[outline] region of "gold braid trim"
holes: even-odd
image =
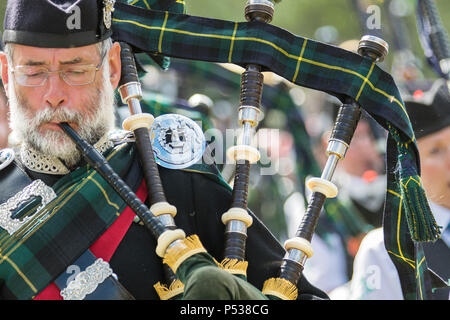
[[[232,274],[240,274],[246,276],[247,272],[248,263],[249,262],[236,259],[225,258],[219,265],[220,268],[223,269]]]
[[[288,280],[281,278],[270,278],[264,282],[263,288],[262,290],[263,294],[268,295],[272,295],[277,297],[283,300],[296,300],[298,295],[298,290],[296,286]]]
[[[163,263],[166,263],[173,271],[175,273],[180,265],[187,259],[193,255],[202,252],[206,252],[198,236],[196,235],[192,235],[184,239],[177,241],[174,245],[168,248],[164,256]]]
[[[184,291],[184,285],[179,279],[175,279],[170,285],[168,288],[167,285],[162,284],[159,282],[154,285],[154,287],[161,300],[168,300],[179,294],[183,293]]]

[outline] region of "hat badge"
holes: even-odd
[[[103,0],[104,7],[103,10],[103,18],[105,26],[108,29],[110,29],[112,24],[112,12],[114,12],[114,6],[116,1],[114,0]]]

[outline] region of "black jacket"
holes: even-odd
[[[180,170],[172,170],[160,167],[160,174],[168,202],[177,207],[177,213],[175,220],[177,226],[185,231],[187,235],[197,234],[206,250],[219,262],[223,259],[225,226],[221,221],[221,215],[228,210],[231,202],[231,192],[227,188],[212,180],[205,174],[188,172]],[[143,226],[133,223],[111,260],[110,264],[124,286],[138,299],[159,299],[152,287],[157,281],[164,281],[164,277],[161,259],[156,255],[154,250],[156,242]],[[253,224],[249,227],[246,251],[247,260],[249,264],[247,272],[248,281],[260,289],[266,279],[276,276],[285,251],[278,241],[255,215],[250,212],[253,218]],[[300,281],[299,299],[328,298],[326,294],[311,285],[303,276]]]

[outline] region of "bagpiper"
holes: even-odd
[[[121,46],[112,40],[114,1],[94,1],[8,0],[4,24],[5,53],[1,55],[3,82],[9,99],[11,116],[10,121],[15,145],[1,151],[0,179],[1,261],[0,266],[2,278],[1,298],[9,299],[159,299],[154,285],[159,282],[166,283],[165,272],[160,256],[155,253],[156,241],[139,221],[127,205],[82,157],[74,144],[60,127],[60,123],[65,122],[107,159],[109,163],[140,200],[149,204],[148,193],[132,130],[115,130],[114,107],[114,91],[121,80]],[[197,234],[210,254],[221,260],[224,248],[224,225],[219,218],[230,206],[231,188],[221,179],[215,166],[186,167],[182,169],[174,169],[159,165],[158,169],[167,202],[177,209],[173,214],[176,225],[188,235]],[[249,235],[246,258],[249,263],[249,282],[260,288],[268,275],[274,275],[285,250],[258,219],[254,219]],[[202,136],[186,122],[180,121],[175,116],[170,122],[180,130],[200,141]],[[182,165],[192,160],[184,152],[166,145],[170,157]],[[312,286],[304,279],[302,293],[307,297],[327,298],[325,294]],[[175,1],[155,1],[151,8],[167,9]],[[162,123],[161,131],[168,135],[169,128]]]

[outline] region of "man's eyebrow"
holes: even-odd
[[[41,61],[37,61],[29,60],[27,61],[26,61],[24,65],[29,66],[41,66],[45,65],[45,62]]]
[[[71,60],[65,61],[60,61],[60,64],[63,65],[71,65],[80,63],[84,61],[84,59],[80,57],[78,57]],[[29,66],[41,66],[48,65],[43,61],[41,61],[27,60],[24,65]]]
[[[60,64],[63,65],[69,65],[76,64],[80,63],[84,61],[84,59],[80,57],[78,57],[74,59],[69,61],[61,61]]]

